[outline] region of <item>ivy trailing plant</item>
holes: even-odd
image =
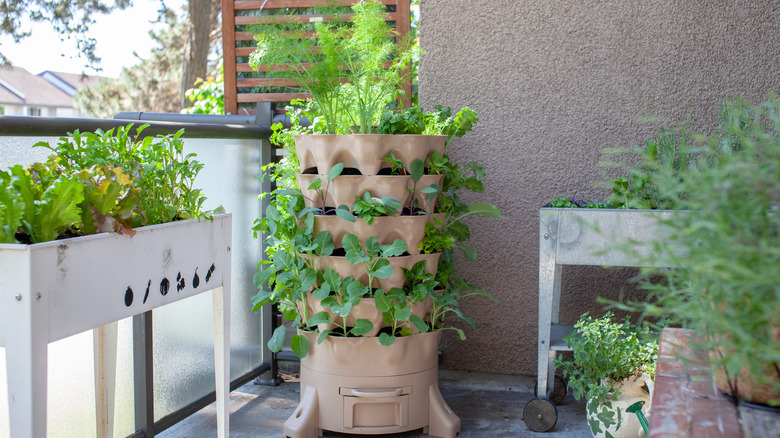
[[[46,147],[54,152],[45,162],[32,164],[27,168],[17,165],[0,172],[0,243],[36,243],[67,237],[106,232],[121,232],[133,235],[133,229],[142,226],[199,217],[209,217],[214,211],[202,211],[202,205],[206,198],[193,184],[203,165],[194,159],[194,154],[183,155],[182,130],[172,135],[148,137],[137,140],[131,135],[133,124],[104,132],[84,133],[76,131],[60,139],[56,147],[40,141],[35,147]],[[138,137],[148,125],[142,125],[135,131]]]

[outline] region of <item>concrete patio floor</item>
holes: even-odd
[[[591,438],[585,419],[585,404],[583,400],[575,401],[570,394],[557,408],[558,420],[554,428],[548,433],[537,433],[528,429],[522,419],[524,405],[533,398],[534,378],[530,377],[463,371],[440,370],[440,388],[443,396],[452,410],[460,417],[462,424],[459,438],[502,438],[506,437]],[[292,413],[299,401],[299,383],[284,383],[276,387],[259,386],[250,382],[231,393],[230,437],[235,438],[283,438],[283,424]],[[159,438],[205,438],[216,437],[216,412],[213,404],[158,435]],[[386,438],[420,438],[428,436],[419,430],[400,434],[378,436]],[[360,435],[348,435],[326,432],[325,437],[355,437]]]

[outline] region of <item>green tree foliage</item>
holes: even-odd
[[[199,78],[195,83],[195,87],[186,91],[185,96],[193,105],[190,106],[180,111],[186,114],[210,114],[221,115],[225,113],[224,106],[224,77],[222,65],[220,64],[219,72],[216,77],[209,77],[204,80]]]
[[[139,63],[132,67],[124,68],[118,79],[103,79],[95,86],[82,88],[74,97],[77,106],[94,117],[109,118],[121,111],[172,112],[179,112],[179,92],[183,54],[184,38],[184,23],[180,22],[174,14],[168,14],[165,19],[169,25],[167,29],[157,32],[149,32],[153,39],[157,44],[148,59],[139,59]]]
[[[146,59],[138,58],[139,62],[135,66],[124,68],[118,79],[105,79],[95,86],[82,88],[74,97],[77,106],[87,113],[95,117],[111,117],[121,111],[170,112],[177,112],[181,109],[180,98],[183,62],[186,41],[185,32],[186,23],[170,9],[162,17],[167,25],[165,29],[149,33],[157,45],[151,51],[150,57]],[[212,47],[222,44],[219,33],[210,32],[210,43]],[[209,66],[208,75],[216,75],[222,60],[218,60]],[[210,28],[215,29],[219,27],[217,16],[213,13]]]

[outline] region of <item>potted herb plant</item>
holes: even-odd
[[[45,436],[46,344],[90,329],[94,329],[212,289],[220,289],[213,296],[220,310],[215,312],[215,318],[229,310],[229,290],[221,291],[229,286],[231,216],[202,210],[204,195],[192,185],[203,165],[183,152],[182,131],[171,135],[135,139],[147,126],[130,126],[92,133],[73,132],[53,146],[42,141],[34,146],[50,148],[53,153],[46,162],[0,170],[0,292],[3,302],[0,311],[5,330],[0,330],[0,345],[5,346],[9,359],[9,398],[12,436]],[[229,346],[229,317],[215,322],[216,367],[221,437],[227,435],[227,396],[229,379],[229,355],[223,350]]]
[[[615,321],[613,313],[609,312],[600,318],[593,318],[586,314],[581,317],[575,325],[575,330],[564,339],[573,352],[573,360],[555,359],[556,365],[561,367],[575,398],[579,399],[584,397],[587,401],[586,408],[590,429],[594,437],[631,437],[644,436],[638,417],[628,412],[628,407],[639,401],[644,402],[644,415],[650,415],[650,401],[652,396],[655,365],[658,355],[658,334],[648,328],[638,328],[626,318],[623,322]]]
[[[260,265],[254,282],[262,289],[253,301],[256,309],[267,303],[279,304],[299,332],[292,337],[291,347],[301,358],[301,404],[285,425],[285,434],[302,437],[316,436],[322,429],[350,433],[392,433],[424,428],[433,436],[452,437],[460,431],[460,421],[443,402],[437,386],[437,352],[441,329],[461,330],[447,321],[454,319],[470,322],[456,307],[460,298],[485,292],[458,277],[452,267],[452,251],[458,246],[472,259],[476,254],[463,243],[469,238],[468,227],[460,221],[465,214],[498,215],[496,208],[487,204],[468,205],[460,202],[456,192],[462,188],[481,191],[484,169],[473,163],[462,168],[450,161],[445,150],[451,138],[468,133],[477,117],[467,108],[453,116],[448,108],[428,113],[416,108],[398,114],[420,113],[427,121],[414,130],[396,121],[390,109],[402,67],[409,54],[387,55],[398,47],[387,42],[391,33],[383,18],[385,10],[378,2],[361,2],[353,8],[352,26],[346,30],[337,22],[314,23],[319,49],[302,51],[316,56],[308,60],[322,65],[301,71],[297,59],[285,68],[312,94],[309,117],[314,123],[307,130],[296,123],[301,111],[292,111],[293,126],[274,137],[289,153],[273,170],[276,186],[267,213],[256,229],[265,233],[268,259]],[[291,61],[265,55],[299,44],[286,38],[296,33],[288,31],[261,36],[254,61],[268,66]],[[285,328],[277,330],[268,345],[277,352],[285,340]],[[359,63],[376,56],[381,60],[368,70]],[[356,65],[344,73],[339,66]],[[368,94],[381,97],[364,100]]]

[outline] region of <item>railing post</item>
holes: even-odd
[[[153,336],[152,311],[148,311],[142,314],[133,317],[133,346],[135,429],[139,431],[144,430],[146,438],[151,438],[155,437],[154,424],[154,397],[153,374],[153,345],[152,340]]]

